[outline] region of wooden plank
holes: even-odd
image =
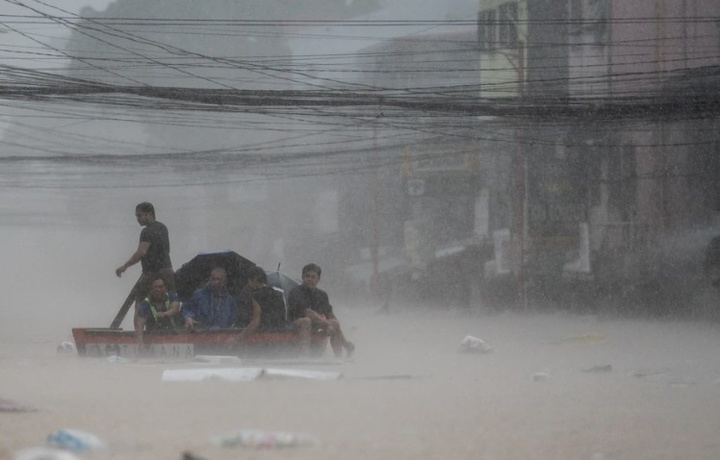
[[[142,278],[142,274],[138,279],[133,287],[130,292],[125,301],[120,308],[117,314],[110,325],[110,329],[118,329],[127,314],[130,307],[133,303],[135,299],[137,291],[139,287],[140,281]]]

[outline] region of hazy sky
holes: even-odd
[[[43,0],[43,3],[51,5],[56,5],[61,8],[70,11],[77,12],[84,6],[89,6],[98,9],[102,9],[114,0]],[[16,14],[20,11],[27,10],[3,0],[0,3],[0,14]],[[44,12],[51,10],[51,8],[33,0],[25,0],[23,3],[28,6],[39,9],[42,8]]]
[[[4,0],[0,0],[0,56],[0,64],[18,67],[51,70],[62,68],[68,63],[61,59],[48,60],[42,55],[52,53],[40,43],[47,43],[60,48],[64,48],[64,41],[70,36],[68,28],[56,26],[45,26],[39,25],[31,27],[25,24],[17,23],[22,19],[12,16],[36,16],[36,13],[27,8],[16,5]],[[46,13],[63,16],[68,15],[47,5],[56,5],[66,11],[78,13],[82,7],[87,6],[100,10],[104,8],[114,0],[42,0],[45,5],[32,0],[23,0],[23,4]],[[0,117],[0,136],[5,128],[5,117]],[[22,34],[11,29],[17,28]]]
[[[18,6],[4,0],[0,0],[0,30],[6,31],[0,35],[0,61],[5,64],[21,67],[37,67],[44,65],[40,59],[30,60],[22,57],[21,52],[32,52],[41,46],[30,38],[11,30],[16,27],[26,33],[33,33],[32,37],[41,41],[47,40],[57,44],[57,39],[63,40],[69,36],[69,30],[57,27],[50,29],[46,26],[37,26],[33,28],[17,23],[18,18],[11,17],[15,15],[26,15],[33,16],[38,14],[27,8]],[[63,12],[47,5],[56,5],[64,10],[78,13],[82,7],[89,6],[98,9],[104,9],[113,0],[42,0],[45,5],[31,0],[25,0],[23,4],[48,14],[67,16]]]

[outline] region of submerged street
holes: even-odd
[[[337,309],[358,348],[353,362],[334,362],[327,353],[321,362],[257,361],[235,364],[165,361],[149,359],[123,362],[56,353],[50,336],[30,343],[4,341],[0,353],[0,397],[35,408],[36,412],[0,414],[0,459],[11,459],[16,451],[43,444],[47,435],[65,427],[94,433],[107,444],[108,450],[89,454],[88,458],[178,459],[185,450],[205,459],[256,458],[342,458],[573,459],[715,459],[720,453],[717,433],[720,429],[720,364],[716,351],[720,345],[719,325],[664,321],[602,319],[558,314],[471,314],[442,311],[430,306],[403,306],[386,315],[378,315],[373,307],[359,305]],[[245,382],[214,380],[198,382],[162,382],[162,372],[171,369],[235,368],[244,366],[301,369],[342,373],[339,380],[263,379]],[[219,448],[210,439],[242,429],[280,431],[306,435],[317,441],[313,444],[261,452],[249,447]],[[494,349],[488,353],[462,353],[459,344],[466,335],[478,336]]]

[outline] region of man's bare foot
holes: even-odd
[[[352,358],[352,356],[355,350],[355,346],[352,342],[348,341],[344,344],[344,346],[346,350],[346,358]]]

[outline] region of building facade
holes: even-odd
[[[529,290],[540,301],[572,293],[570,303],[580,295],[585,303],[632,302],[659,312],[678,311],[702,284],[699,273],[704,246],[714,230],[711,225],[717,214],[718,114],[696,112],[689,106],[680,111],[626,116],[580,117],[572,122],[560,116],[522,122],[504,120],[510,129],[515,129],[521,167],[513,180],[525,198],[514,200],[513,222],[510,226],[511,239],[523,250],[510,251],[521,290]],[[720,27],[711,19],[720,16],[720,5],[690,0],[684,2],[591,0],[499,2],[480,1],[478,32],[482,72],[501,76],[492,87],[483,86],[485,96],[492,97],[498,88],[514,88],[519,99],[553,95],[569,104],[590,99],[600,107],[638,97],[638,104],[660,104],[678,95],[717,94],[720,47]],[[503,11],[518,11],[517,34],[499,31],[513,23]],[[508,63],[502,72],[497,64],[501,57]],[[523,56],[524,65],[515,64]],[[494,42],[499,50],[487,46]]]

